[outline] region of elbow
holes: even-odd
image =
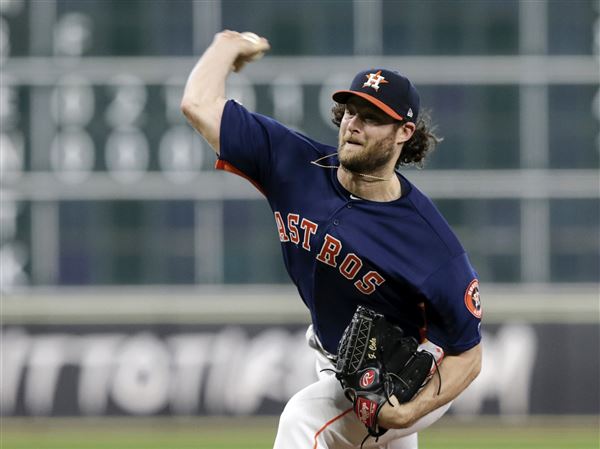
[[[197,131],[203,136],[206,128],[207,116],[206,112],[202,109],[198,103],[192,100],[188,99],[184,97],[180,104],[180,109],[182,113],[185,117],[190,125]]]
[[[180,110],[182,113],[192,124],[198,121],[202,121],[210,112],[211,102],[206,100],[204,97],[185,92],[180,103]]]
[[[179,106],[182,113],[193,127],[198,131],[203,134],[203,131],[215,126],[220,120],[219,106],[216,102],[200,100],[184,95]],[[222,110],[223,106],[220,107],[221,112]]]
[[[194,112],[196,108],[193,102],[189,99],[185,97],[181,101],[180,105],[180,109],[183,115],[189,120],[191,120],[194,115]]]
[[[180,109],[182,113],[186,118],[189,123],[198,133],[202,135],[215,151],[219,155],[219,135],[221,116],[224,105],[224,99],[220,105],[196,100],[184,95],[180,104]]]

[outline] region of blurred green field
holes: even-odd
[[[18,419],[2,418],[0,432],[0,449],[271,449],[276,423],[275,418],[255,419],[208,419],[192,418],[185,420],[86,419]],[[488,419],[469,422],[461,422],[448,417],[420,435],[420,449],[599,449],[598,417],[577,419],[539,419],[510,424]]]

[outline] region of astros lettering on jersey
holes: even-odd
[[[318,261],[339,269],[339,273],[347,279],[353,281],[363,266],[363,262],[360,257],[353,253],[347,253],[340,264],[338,258],[343,249],[343,245],[341,241],[327,233],[324,237],[322,245],[316,257]],[[311,251],[311,236],[317,233],[318,228],[317,224],[305,218],[301,222],[299,214],[289,213],[287,216],[287,221],[284,221],[279,211],[275,211],[274,213],[280,240],[282,243],[289,242],[297,244],[302,240],[302,248],[307,251]],[[369,271],[362,278],[354,282],[354,286],[361,292],[366,295],[370,295],[375,291],[376,287],[382,284],[385,280],[381,275],[375,271]],[[300,225],[298,230],[298,223],[300,220]]]

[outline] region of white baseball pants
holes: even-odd
[[[366,429],[354,413],[350,401],[345,397],[338,381],[331,371],[320,371],[324,368],[333,368],[331,363],[321,352],[315,351],[317,356],[316,366],[319,380],[303,389],[293,396],[287,404],[280,418],[274,449],[358,449],[368,433]],[[417,432],[429,426],[439,419],[451,405],[447,404],[425,416],[409,429],[390,429],[376,441],[374,437],[369,437],[364,444],[363,449],[418,449],[418,441]]]

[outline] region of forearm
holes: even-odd
[[[416,420],[445,404],[453,400],[469,386],[479,373],[481,365],[481,345],[477,346],[459,355],[454,356],[450,355],[445,357],[439,367],[439,375],[435,373],[431,380],[411,402],[412,413],[415,415]]]
[[[455,399],[458,395],[464,391],[477,376],[481,368],[481,343],[467,351],[455,356],[449,355],[445,357],[439,367],[439,376],[435,373],[433,377],[414,399],[407,403],[401,405],[394,401],[394,407],[387,405],[383,407],[379,417],[379,425],[388,428],[408,428],[425,415]]]

